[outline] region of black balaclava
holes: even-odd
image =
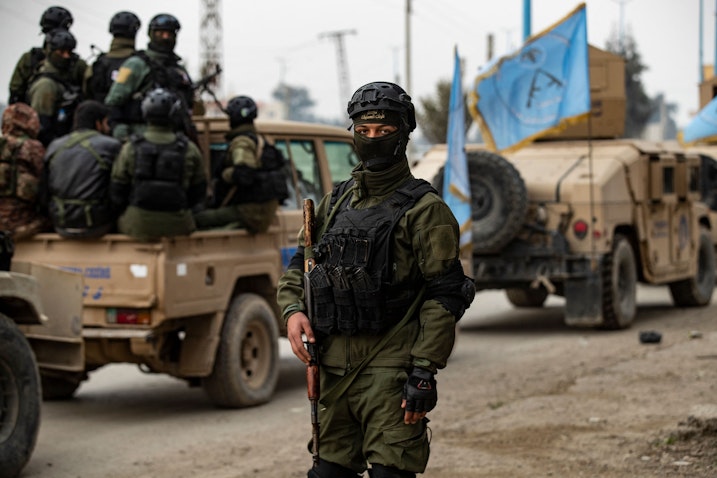
[[[378,109],[361,112],[353,118],[353,126],[364,124],[384,124],[396,126],[398,130],[388,135],[376,138],[369,138],[354,132],[354,143],[357,154],[367,170],[375,172],[384,170],[405,159],[406,149],[409,138],[409,132],[402,115],[395,111]]]
[[[153,50],[162,53],[172,53],[176,45],[176,32],[169,32],[172,33],[169,38],[161,38],[159,34],[162,30],[154,29],[150,34],[150,41],[148,47]]]

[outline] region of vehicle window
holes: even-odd
[[[352,170],[358,163],[359,159],[355,152],[351,143],[336,141],[326,141],[324,144],[332,181],[335,185],[349,178]]]
[[[293,162],[296,174],[296,178],[294,178],[294,173],[289,166],[287,177],[290,199],[286,201],[282,207],[284,209],[297,209],[301,207],[301,202],[296,202],[297,193],[295,183],[295,179],[298,185],[300,199],[311,198],[315,203],[319,201],[323,195],[317,155],[313,141],[309,140],[290,140],[288,141],[276,141],[276,147],[282,151],[287,159]]]
[[[663,171],[663,194],[671,194],[675,193],[675,180],[674,167],[665,167]]]

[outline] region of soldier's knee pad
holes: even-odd
[[[360,478],[360,475],[350,469],[334,463],[322,460],[319,461],[319,466],[310,470],[307,475],[308,478]]]
[[[406,471],[398,470],[397,468],[384,466],[379,464],[372,464],[369,473],[370,478],[416,478],[416,473]]]

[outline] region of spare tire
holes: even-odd
[[[471,192],[472,230],[472,245],[474,254],[497,253],[514,238],[523,225],[528,208],[527,189],[520,174],[511,163],[501,156],[487,151],[473,151],[467,153],[467,161]],[[433,181],[434,186],[442,195],[444,171],[441,167]]]

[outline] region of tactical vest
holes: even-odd
[[[90,138],[96,135],[96,131],[92,130],[71,137],[48,159],[46,167],[52,172],[53,163],[59,154],[75,147],[83,148],[86,153],[74,150],[71,161],[81,161],[85,180],[81,181],[77,178],[67,178],[67,182],[62,181],[63,177],[62,167],[58,166],[57,177],[53,176],[49,180],[49,186],[51,191],[55,190],[58,182],[65,184],[61,188],[67,190],[74,184],[74,190],[69,198],[53,194],[50,199],[49,212],[55,226],[64,229],[87,229],[111,223],[114,219],[110,210],[108,194],[112,163],[110,159],[103,158],[99,152],[93,147]],[[66,161],[71,158],[62,158]]]
[[[352,335],[360,333],[371,334],[381,333],[396,323],[403,317],[413,298],[407,291],[416,290],[420,284],[406,283],[391,284],[394,269],[392,248],[394,228],[407,211],[425,194],[435,190],[428,182],[418,179],[412,179],[407,181],[389,197],[378,205],[364,209],[354,209],[349,207],[351,193],[342,194],[350,188],[353,180],[342,183],[333,191],[329,217],[333,208],[337,208],[335,215],[327,226],[315,249],[316,265],[309,275],[312,295],[312,325],[321,334],[335,334]]]
[[[57,99],[55,106],[57,113],[54,119],[53,137],[56,138],[70,133],[74,122],[74,117],[75,111],[83,99],[81,86],[69,82],[63,79],[54,73],[46,72],[42,72],[37,77],[47,77],[63,86],[63,93],[61,97]]]
[[[286,161],[281,151],[273,145],[266,142],[264,138],[258,138],[252,133],[246,133],[258,146],[257,154],[260,166],[256,169],[245,165],[235,165],[232,177],[236,190],[229,204],[256,203],[262,203],[276,198],[281,204],[288,196],[287,177],[285,171]],[[230,155],[231,151],[226,154]]]
[[[103,52],[92,65],[92,76],[90,82],[90,89],[93,99],[103,102],[112,85],[115,77],[120,67],[128,57],[110,57]]]
[[[167,212],[184,210],[188,208],[188,202],[184,185],[185,161],[188,144],[188,139],[183,135],[177,133],[177,140],[169,144],[157,144],[147,141],[142,135],[133,135],[131,139],[135,153],[135,166],[134,175],[130,197],[130,204],[146,210]]]
[[[39,182],[37,174],[32,174],[28,171],[35,172],[35,167],[30,161],[20,158],[20,151],[26,138],[6,137],[0,137],[0,198],[13,198],[32,203],[36,200],[39,186]]]

